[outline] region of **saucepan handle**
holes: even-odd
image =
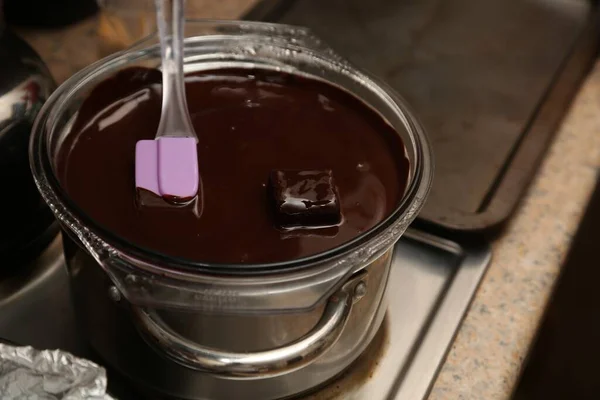
[[[182,336],[167,326],[157,313],[145,308],[133,307],[135,318],[142,336],[155,350],[177,363],[191,369],[213,374],[224,378],[235,379],[254,379],[278,376],[300,369],[311,363],[334,345],[342,333],[354,303],[366,294],[366,271],[354,275],[338,290],[329,298],[321,318],[311,331],[292,343],[270,350],[254,352],[231,352],[202,346]]]

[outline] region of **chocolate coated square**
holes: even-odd
[[[333,226],[341,223],[341,216],[340,205],[331,170],[275,170],[270,173],[269,184],[269,192],[276,222],[279,227],[284,228],[300,227],[311,228]]]

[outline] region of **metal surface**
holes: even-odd
[[[0,343],[0,391],[3,399],[68,400],[77,400],[81,399],[90,400],[113,400],[112,396],[106,395],[107,383],[105,370],[89,360],[75,357],[69,353],[61,350],[38,350],[28,346],[21,347]]]
[[[437,0],[413,1],[381,0],[319,0],[285,1],[263,0],[246,18],[306,26],[342,55],[381,78],[407,99],[423,122],[432,141],[436,162],[434,186],[419,219],[453,230],[472,231],[497,227],[509,217],[530,181],[557,126],[580,82],[595,59],[600,35],[598,6],[587,0],[528,0],[524,1],[460,0],[445,2]]]
[[[73,308],[70,302],[70,292],[67,272],[65,267],[60,237],[56,237],[46,249],[34,261],[13,267],[16,272],[8,277],[0,277],[0,338],[7,339],[20,345],[29,345],[39,349],[61,348],[72,352],[77,355],[86,355],[86,347],[77,333]]]
[[[419,400],[425,398],[480,281],[490,260],[490,252],[487,247],[464,248],[453,242],[440,239],[423,233],[411,231],[397,245],[388,291],[387,340],[381,355],[368,374],[367,378],[359,378],[362,382],[356,382],[352,372],[310,397],[310,400],[332,399],[391,400]],[[337,386],[349,388],[341,390]]]
[[[366,295],[366,271],[361,271],[351,278],[328,300],[320,320],[310,331],[297,340],[274,349],[255,352],[248,351],[234,352],[205,347],[186,338],[171,329],[155,311],[133,307],[134,314],[139,330],[154,349],[174,361],[188,368],[225,377],[240,379],[252,379],[273,377],[289,373],[306,367],[331,349],[343,333],[354,304]]]
[[[418,400],[425,397],[490,259],[490,250],[486,247],[464,248],[455,243],[410,230],[397,244],[387,293],[388,303],[384,339],[375,361],[363,358],[339,379],[308,397],[312,399]],[[15,285],[19,289],[9,290],[12,285],[5,285],[0,291],[0,336],[15,342],[30,344],[40,348],[60,347],[83,356],[90,356],[78,341],[73,313],[68,301],[69,297],[68,282],[59,248],[56,240],[35,264],[37,272],[30,285]],[[120,399],[139,399],[139,395],[118,395]]]

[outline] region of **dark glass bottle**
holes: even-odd
[[[37,54],[21,39],[0,23],[0,186],[0,221],[0,278],[13,263],[12,259],[22,261],[25,257],[33,256],[52,237],[51,226],[53,222],[52,214],[43,201],[35,186],[29,167],[28,146],[32,125],[38,111],[55,86],[48,70]]]

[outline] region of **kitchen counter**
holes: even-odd
[[[556,136],[527,194],[506,230],[493,244],[493,260],[485,276],[432,389],[430,399],[483,399],[488,400],[509,398],[515,386],[564,260],[595,185],[600,164],[600,62],[586,80]],[[96,33],[96,19],[91,19],[60,31],[44,32],[17,29],[17,32],[27,39],[47,63],[53,75],[59,83],[99,57]],[[254,0],[228,0],[219,2],[195,1],[197,15],[209,18],[235,18],[253,4]]]
[[[596,64],[580,90],[554,139],[534,180],[507,229],[493,244],[493,259],[433,387],[429,400],[454,399],[483,399],[488,400],[509,398],[517,382],[526,356],[533,341],[563,263],[597,181],[600,162],[600,62]]]

